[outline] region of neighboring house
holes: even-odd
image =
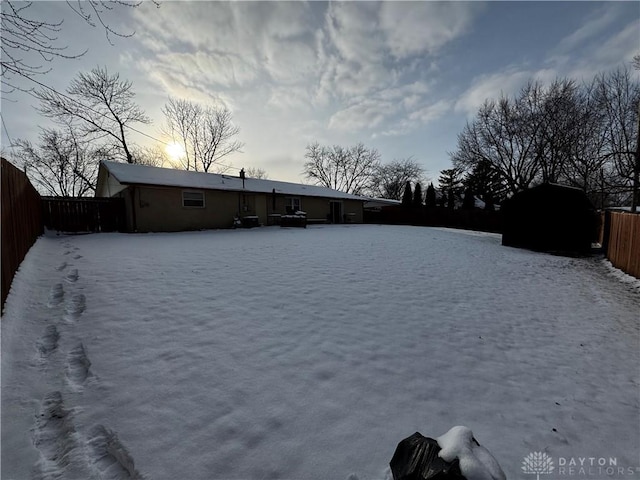
[[[233,227],[235,218],[253,220],[262,225],[278,224],[280,216],[297,211],[304,211],[309,222],[348,223],[363,223],[363,205],[367,198],[341,192],[324,187],[225,175],[171,169],[132,164],[102,161],[99,168],[96,197],[121,197],[125,199],[128,230],[141,232],[194,230]]]

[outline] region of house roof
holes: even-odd
[[[337,198],[365,201],[369,198],[342,192],[325,187],[269,180],[246,178],[244,184],[241,178],[228,175],[180,170],[108,161],[102,161],[101,166],[122,185],[147,185],[202,189],[237,191],[257,193],[276,193],[288,195]]]

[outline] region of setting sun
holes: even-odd
[[[165,148],[166,152],[172,160],[177,160],[185,155],[185,151],[184,147],[180,144],[176,142],[170,142]]]

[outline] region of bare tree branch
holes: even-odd
[[[307,178],[311,179],[316,183],[337,190],[358,195],[365,194],[370,185],[371,180],[379,164],[380,155],[377,150],[367,148],[361,143],[347,149],[337,145],[332,147],[320,146],[317,142],[307,146],[307,152],[304,157],[308,159],[304,166],[304,172]]]
[[[193,102],[186,100],[171,98],[162,110],[166,119],[165,133],[183,146],[185,152],[183,162],[183,169],[208,172],[213,169],[219,173],[224,171],[228,168],[220,163],[222,159],[232,153],[241,151],[244,144],[234,138],[239,134],[239,128],[233,124],[231,112],[225,107],[221,108],[212,106],[203,107]]]
[[[76,48],[71,52],[68,45],[60,44],[59,35],[63,28],[64,19],[55,20],[38,18],[32,11],[33,2],[26,2],[10,0],[2,0],[0,10],[0,42],[2,55],[0,61],[3,92],[8,93],[17,90],[30,92],[33,88],[21,86],[18,80],[23,77],[31,79],[49,72],[51,68],[46,66],[56,58],[67,59],[76,59],[86,54],[88,50]],[[137,8],[142,1],[108,0],[67,0],[67,5],[91,27],[103,29],[109,43],[113,45],[111,36],[131,37],[135,32],[120,32],[112,27],[108,18],[115,10],[123,8]],[[159,7],[157,0],[151,1]]]
[[[49,195],[79,197],[91,194],[95,191],[98,166],[101,155],[100,151],[90,147],[88,143],[77,138],[71,128],[68,126],[62,130],[46,129],[41,132],[39,145],[35,146],[27,141],[18,139],[15,144],[17,148],[14,159],[24,170],[41,192]]]
[[[104,140],[117,150],[127,163],[136,163],[127,138],[127,128],[136,123],[149,124],[150,120],[139,106],[134,103],[134,94],[131,82],[120,80],[119,74],[110,75],[106,68],[97,67],[88,73],[80,73],[63,95],[46,87],[33,93],[41,102],[38,110],[44,115],[59,123],[72,125],[85,139]]]

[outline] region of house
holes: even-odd
[[[591,245],[596,239],[596,222],[595,209],[584,192],[577,188],[550,183],[545,183],[516,194],[502,204],[503,228],[502,245],[559,253],[583,254],[591,252]]]
[[[141,232],[194,230],[232,227],[235,219],[246,220],[245,224],[251,223],[265,225],[278,224],[281,216],[298,211],[304,211],[309,222],[336,223],[363,223],[363,205],[367,198],[341,192],[324,187],[292,183],[155,167],[142,165],[102,161],[99,168],[96,197],[120,197],[125,199],[127,223],[127,230]]]

